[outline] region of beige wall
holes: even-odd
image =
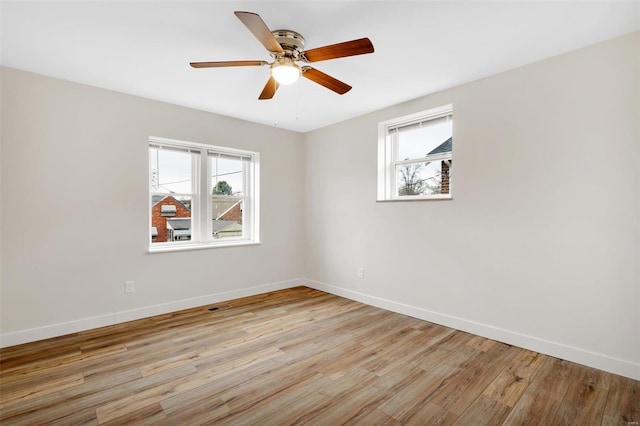
[[[25,337],[43,337],[57,332],[114,322],[138,316],[236,296],[280,286],[292,286],[303,274],[301,252],[302,148],[300,134],[11,69],[2,68],[2,254],[1,329],[5,342],[14,343]],[[149,135],[250,150],[260,152],[261,194],[261,245],[167,253],[148,254],[148,139]],[[125,280],[136,280],[136,293],[124,295]],[[10,334],[36,328],[33,332],[14,337]]]
[[[353,119],[305,135],[307,250],[306,276],[315,287],[530,348],[640,378],[640,205],[639,74],[640,32]],[[454,106],[453,201],[376,202],[377,122],[450,103]],[[358,279],[357,268],[365,268],[365,279]]]

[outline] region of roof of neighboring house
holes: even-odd
[[[227,220],[212,220],[212,230],[214,233],[219,232],[225,230],[242,230],[242,226],[235,221]],[[172,218],[167,220],[167,224],[170,225],[173,230],[178,231],[190,231],[191,223],[191,218]],[[238,225],[234,227],[231,225]]]
[[[450,137],[444,142],[428,153],[427,155],[439,154],[443,153],[447,153],[452,151],[452,137]]]
[[[218,218],[222,216],[235,206],[238,202],[242,200],[242,197],[226,196],[211,196],[212,203],[212,207],[213,217]]]
[[[189,230],[191,226],[191,218],[173,218],[171,219],[167,219],[167,224],[170,225],[172,229],[177,230]]]
[[[181,201],[170,195],[153,195],[152,198],[152,207],[156,205],[161,201],[169,197],[173,199],[174,201],[183,206],[186,210],[190,211],[190,209],[183,203]]]
[[[215,233],[221,231],[229,226],[237,223],[236,221],[224,220],[212,220],[212,231]]]
[[[243,230],[242,224],[241,224],[237,222],[233,222],[233,223],[224,228],[217,232],[220,233],[239,233],[241,234]]]
[[[218,219],[224,216],[234,208],[242,202],[242,200],[238,200],[223,212],[217,215],[216,219]]]

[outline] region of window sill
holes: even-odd
[[[262,244],[258,241],[236,241],[238,240],[221,243],[208,243],[190,244],[170,246],[153,247],[149,247],[148,252],[149,254],[183,251],[210,249],[229,247],[248,246]]]
[[[377,199],[376,202],[394,202],[417,201],[432,201],[451,200],[454,198],[450,195],[437,195],[439,196],[419,197],[407,197],[387,199]]]

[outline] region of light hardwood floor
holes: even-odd
[[[216,424],[245,425],[313,424],[317,425],[362,424],[557,425],[637,425],[640,418],[640,382],[468,334],[303,287],[220,303],[214,312],[202,307],[0,350],[0,423],[10,425],[65,424],[133,424],[178,425]]]

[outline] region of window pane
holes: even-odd
[[[159,243],[179,241],[187,241],[191,240],[192,221],[191,216],[191,208],[192,202],[191,197],[166,195],[153,195],[151,202],[151,214],[152,220],[151,225],[152,243]]]
[[[211,181],[211,186],[209,193],[213,195],[230,196],[240,196],[245,195],[244,180],[245,173],[244,172],[247,161],[244,161],[240,158],[229,157],[209,156],[210,168],[212,174]]]
[[[452,120],[450,116],[419,123],[398,129],[398,155],[397,160],[403,160],[421,158],[431,154],[446,152],[450,152],[452,145]]]
[[[401,196],[426,195],[447,194],[450,192],[451,170],[451,160],[438,160],[429,162],[421,162],[396,166],[396,195]]]
[[[210,154],[211,186],[210,190],[212,207],[212,231],[214,239],[226,238],[243,237],[243,203],[245,192],[245,168],[248,162],[239,157],[223,155]]]
[[[214,239],[237,237],[243,237],[243,216],[244,210],[243,199],[237,196],[213,195],[211,197],[213,217],[212,220],[212,235]]]
[[[150,147],[151,192],[168,193],[192,193],[192,157],[194,154],[184,151],[165,149],[161,149]]]

